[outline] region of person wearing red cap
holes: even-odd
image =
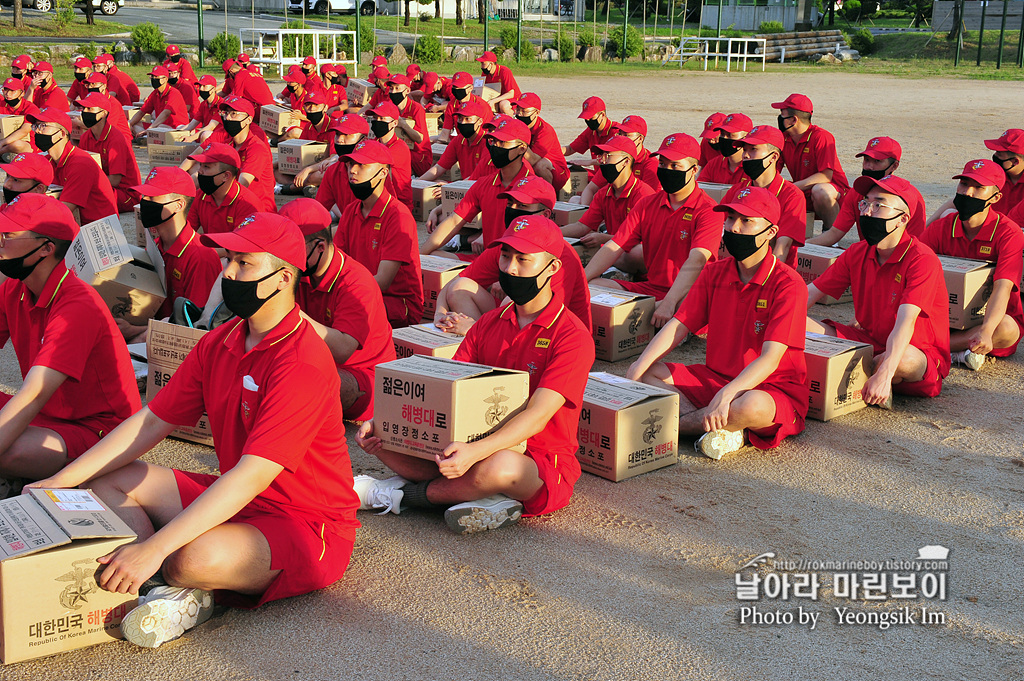
[[[717,256],[721,240],[723,217],[712,210],[716,203],[696,184],[699,145],[695,139],[684,133],[675,133],[665,138],[655,155],[659,158],[658,178],[663,189],[640,201],[629,214],[612,240],[604,244],[586,267],[587,278],[595,285],[653,295],[659,302],[652,321],[659,328],[670,319],[686,296],[706,263]],[[631,252],[638,245],[642,245],[647,281],[631,282],[600,278],[625,253]]]
[[[861,393],[868,405],[890,406],[893,392],[915,396],[934,397],[941,392],[943,378],[948,375],[951,363],[948,318],[948,295],[940,262],[932,249],[908,234],[910,183],[901,177],[888,175],[878,179],[865,176],[857,178],[854,188],[865,196],[860,205],[859,227],[864,238],[847,248],[827,270],[808,286],[808,309],[826,294],[837,298],[852,287],[856,327],[825,319],[820,322],[807,317],[807,331],[869,343],[874,349],[874,368]]]
[[[1024,201],[1024,129],[1007,129],[999,138],[992,140],[985,140],[985,146],[994,152],[992,160],[1001,166],[1006,176],[1006,182],[1002,189],[1002,197],[995,206],[998,211],[1007,215]]]
[[[310,92],[305,98],[303,104],[304,115],[301,123],[286,130],[280,139],[302,139],[324,144],[331,149],[337,132],[332,125],[333,120],[327,113],[327,106],[325,98],[321,92]],[[281,172],[275,161],[274,167],[275,179],[277,183],[274,192],[286,195],[299,194],[303,192],[303,184],[298,184],[294,181],[298,174],[288,174]],[[320,164],[318,162],[299,170],[313,169]]]
[[[388,82],[392,76],[386,66],[378,66],[371,72],[369,81],[376,86],[377,90],[372,94],[369,102],[359,110],[360,115],[365,115],[381,104],[390,101]]]
[[[6,175],[3,185],[3,199],[5,204],[10,203],[20,194],[29,193],[46,194],[49,186],[54,181],[53,166],[45,156],[35,153],[23,153],[14,155],[10,163],[0,164],[0,168]]]
[[[272,154],[266,138],[259,127],[253,127],[254,117],[254,108],[249,100],[233,95],[223,99],[220,109],[221,125],[227,138],[219,135],[217,131],[208,138],[207,145],[225,142],[231,144],[238,154],[240,161],[238,180],[262,201],[263,211],[276,212],[276,202],[274,196],[275,185]]]
[[[23,89],[27,94],[32,86],[32,80],[29,74],[35,64],[30,55],[23,54],[14,58],[11,63],[11,77],[21,80],[23,84]]]
[[[0,156],[6,159],[20,153],[27,153],[35,151],[31,134],[31,122],[27,119],[28,114],[38,113],[39,109],[25,95],[21,79],[9,78],[4,82],[2,90],[3,102],[0,106],[0,114],[9,115],[21,115],[26,117],[21,127],[0,139]]]
[[[782,157],[795,186],[805,194],[806,209],[813,211],[823,224],[823,233],[829,230],[838,214],[843,197],[849,189],[849,184],[837,155],[835,140],[831,133],[811,123],[813,108],[811,100],[804,95],[793,93],[783,102],[772,103],[772,107],[779,110],[778,127],[787,137]]]
[[[468,72],[456,72],[451,79],[448,90],[449,96],[439,123],[440,127],[437,137],[433,141],[448,144],[455,129],[456,110],[461,106],[465,106],[471,101],[478,102],[491,111],[491,106],[480,97],[473,92],[473,77]]]
[[[410,63],[406,68],[405,74],[408,78],[410,83],[410,87],[412,91],[418,91],[422,89],[423,81],[423,71],[419,65],[415,63]]]
[[[278,102],[286,106],[295,113],[300,113],[302,108],[302,104],[307,94],[306,85],[307,78],[298,65],[293,65],[285,75],[284,80],[286,84],[285,88],[280,93],[278,97]]]
[[[98,96],[103,103],[103,107],[107,112],[109,121],[130,143],[134,137],[123,107],[117,99],[108,93],[107,84],[107,79],[105,75],[93,72],[86,79],[87,91],[94,99]],[[81,103],[76,101],[75,106],[81,109]]]
[[[204,142],[217,128],[221,124],[219,110],[222,99],[217,92],[217,81],[213,76],[205,75],[200,77],[196,85],[199,104],[196,109],[192,110],[192,120],[184,129],[194,132],[189,141]]]
[[[632,142],[636,149],[632,171],[637,178],[656,192],[661,189],[657,174],[658,160],[645,146],[645,141],[648,129],[646,121],[641,117],[634,114],[626,117],[621,121],[613,126],[614,136],[624,137]],[[607,181],[601,173],[594,173],[580,197],[572,197],[569,201],[590,205],[598,191],[607,185]]]
[[[388,63],[387,58],[382,55],[377,55],[372,58],[371,63],[371,67],[375,69],[379,67],[387,67]]]
[[[293,222],[277,215],[261,213],[251,217],[237,232],[201,237],[206,245],[224,247],[230,255],[222,280],[225,303],[240,318],[204,334],[157,397],[99,445],[45,482],[48,487],[73,488],[84,481],[136,531],[139,539],[100,558],[99,586],[106,590],[135,594],[155,574],[167,584],[147,591],[120,624],[123,636],[137,646],[158,647],[211,616],[215,589],[217,603],[249,608],[325,587],[343,576],[353,549],[358,499],[352,488],[351,465],[345,441],[337,371],[327,346],[301,313],[294,297],[305,255],[301,233]],[[137,460],[178,425],[194,424],[206,411],[221,476],[174,470]]]
[[[362,421],[372,418],[375,366],[396,359],[396,352],[381,290],[368,270],[353,258],[334,245],[331,233],[331,216],[325,208],[313,199],[298,198],[283,206],[279,214],[296,222],[304,236],[307,257],[296,299],[304,315],[327,345],[335,361],[341,383],[340,398],[345,420]]]
[[[170,71],[176,70],[180,72],[180,79],[185,82],[190,83],[195,83],[197,78],[193,68],[189,60],[182,55],[180,49],[177,45],[171,44],[166,47],[165,51],[167,58],[162,64]]]
[[[627,377],[680,393],[679,435],[695,436],[695,451],[716,460],[743,447],[746,439],[759,450],[777,447],[786,437],[803,432],[809,399],[804,351],[807,290],[799,274],[781,263],[769,246],[779,229],[780,204],[770,190],[749,186],[713,209],[727,214],[722,240],[731,257],[707,264],[679,309],[627,371]],[[660,360],[695,331],[707,327],[707,364],[684,365]]]
[[[398,137],[396,130],[401,116],[397,107],[389,100],[373,108],[367,117],[370,129],[375,139],[387,147],[393,160],[393,166],[387,175],[386,184],[388,191],[411,210],[413,205],[411,186],[412,172],[411,152],[405,142]]]
[[[168,70],[168,83],[180,93],[186,105],[187,112],[195,111],[198,105],[199,101],[194,85],[194,81],[186,79],[182,71],[177,67],[172,65]]]
[[[305,86],[306,90],[310,92],[316,92],[325,93],[324,83],[317,74],[317,60],[312,56],[306,56],[300,66],[302,72],[305,76],[307,80]]]
[[[701,154],[699,160],[699,165],[703,167],[707,165],[709,161],[721,154],[711,145],[718,141],[721,133],[718,128],[727,116],[723,113],[717,112],[712,114],[705,120],[703,130],[699,136],[700,142]]]
[[[803,193],[790,182],[784,179],[779,171],[779,164],[782,158],[782,149],[785,143],[784,135],[775,127],[763,125],[754,127],[741,141],[742,154],[741,179],[732,185],[723,198],[723,203],[733,200],[737,193],[748,187],[763,187],[776,197],[780,206],[780,217],[777,223],[778,229],[771,246],[774,254],[780,261],[796,269],[798,248],[804,244],[806,236],[806,208]]]
[[[860,152],[857,157],[862,159],[862,168],[861,175],[880,179],[886,175],[895,174],[900,164],[902,149],[896,140],[888,137],[874,137],[868,141],[864,151]],[[832,228],[815,237],[808,239],[806,243],[827,246],[833,246],[839,242],[857,222],[859,215],[859,203],[864,197],[853,188],[844,195],[839,214],[833,224]],[[926,211],[924,199],[914,187],[907,201],[910,211],[910,221],[907,228],[911,236],[921,237],[925,230]]]
[[[91,155],[70,143],[71,119],[62,111],[48,108],[29,116],[37,147],[47,154],[54,169],[54,181],[63,187],[59,200],[71,210],[79,224],[85,224],[118,213],[115,195],[107,177],[100,169]]]
[[[491,172],[486,162],[490,159],[487,148],[485,127],[492,119],[491,109],[483,101],[467,100],[466,104],[462,104],[454,111],[456,129],[459,134],[450,141],[436,164],[420,175],[419,179],[427,181],[436,181],[457,163],[464,180],[475,180]]]
[[[97,93],[93,93],[78,102],[82,108],[82,122],[86,129],[79,142],[79,148],[87,152],[97,152],[100,156],[102,169],[113,189],[118,213],[131,212],[138,201],[138,195],[133,192],[132,187],[139,184],[141,179],[139,167],[129,138],[125,137],[124,133],[112,124],[108,98]]]
[[[40,61],[35,63],[30,74],[32,78],[31,97],[32,102],[40,109],[51,107],[66,112],[71,108],[70,101],[62,89],[58,87],[55,81],[53,67],[49,62]]]
[[[229,95],[242,98],[250,102],[254,111],[254,118],[258,123],[258,115],[262,106],[275,104],[275,100],[262,74],[256,71],[244,68],[243,64],[229,59],[223,64],[226,75],[225,88],[230,81],[231,87],[229,91],[222,90],[222,94],[225,98]]]
[[[0,477],[37,480],[54,474],[101,439],[142,406],[128,351],[103,300],[95,290],[66,268],[64,258],[79,229],[68,209],[52,197],[29,192],[15,197],[0,212],[0,272],[7,278],[0,286],[0,342],[11,342],[22,372],[23,384],[14,395],[0,394]]]
[[[68,89],[67,95],[70,102],[74,102],[84,97],[88,94],[86,80],[88,75],[92,73],[92,61],[85,57],[80,57],[74,61],[74,75],[75,79]]]
[[[606,114],[606,106],[602,99],[594,95],[586,99],[582,106],[582,110],[578,118],[584,120],[587,128],[562,150],[566,157],[575,154],[591,153],[591,160],[572,159],[568,162],[578,166],[594,166],[597,162],[593,149],[597,144],[602,144],[614,135],[613,128],[618,124]]]
[[[488,248],[454,279],[441,289],[438,295],[434,320],[436,326],[446,332],[464,336],[469,327],[486,312],[494,309],[507,296],[500,284],[500,268],[501,248],[498,243]],[[552,279],[552,288],[561,292],[567,308],[581,320],[589,331],[592,327],[590,293],[579,256],[573,247],[563,240],[561,251],[555,254],[562,261],[562,266]],[[537,176],[529,176],[499,196],[507,200],[505,219],[507,226],[522,216],[541,215],[550,220],[556,197],[555,191],[550,183]]]
[[[339,113],[339,115],[343,114],[348,105],[347,96],[348,75],[343,64],[332,65],[324,64],[321,68],[322,79],[324,83],[327,108],[329,114]]]
[[[422,317],[424,299],[417,240],[416,224],[408,207],[391,194],[386,182],[394,167],[391,151],[383,144],[375,140],[363,140],[356,144],[355,148],[340,160],[347,167],[349,186],[356,199],[345,207],[339,220],[334,242],[340,249],[365,266],[373,276],[382,292],[389,322],[396,328],[418,323]]]
[[[471,443],[452,442],[433,461],[385,450],[370,420],[357,431],[357,444],[383,462],[398,475],[383,481],[360,475],[354,482],[361,509],[382,508],[397,514],[405,507],[445,510],[446,524],[459,535],[507,526],[521,518],[550,513],[567,505],[581,472],[576,453],[578,448],[577,431],[585,386],[595,355],[593,337],[577,316],[566,310],[562,292],[551,284],[563,264],[556,254],[562,251],[564,242],[555,223],[540,215],[516,218],[500,238],[500,279],[511,302],[484,314],[469,331],[454,356],[455,360],[525,371],[530,373],[530,396],[525,409],[488,436]],[[525,454],[509,449],[526,440]]]
[[[389,94],[390,100],[398,109],[400,116],[397,120],[397,126],[407,140],[410,148],[412,174],[420,176],[433,166],[433,156],[430,137],[427,128],[425,111],[420,103],[413,101],[410,97],[411,87],[407,76],[399,74],[391,77],[389,81]]]
[[[510,116],[515,115],[511,104],[520,97],[522,92],[509,67],[497,63],[497,58],[492,51],[486,51],[476,59],[481,65],[481,70],[485,84],[499,84],[499,95],[488,103],[498,112]]]
[[[93,70],[107,77],[107,86],[109,94],[113,95],[123,106],[129,106],[141,100],[141,93],[138,87],[129,75],[117,68],[113,58],[110,54],[103,53],[93,60]]]
[[[599,152],[599,170],[606,184],[598,190],[589,206],[578,222],[565,225],[561,230],[565,237],[579,237],[585,247],[596,250],[609,241],[617,234],[627,217],[640,201],[656,192],[634,174],[636,147],[631,140],[623,136],[617,136],[596,147]],[[643,272],[643,245],[637,245],[629,252],[623,252],[613,266],[624,272]],[[604,232],[599,231],[602,225],[606,228]]]
[[[129,122],[135,135],[139,137],[145,134],[147,128],[165,125],[175,128],[184,126],[190,121],[191,117],[181,94],[168,83],[168,70],[162,66],[155,66],[150,72],[150,80],[153,90],[147,97],[140,109],[134,114]],[[147,125],[142,120],[147,113],[151,116],[152,122]]]
[[[262,210],[264,202],[238,180],[241,174],[241,161],[238,153],[231,144],[213,143],[204,150],[200,150],[190,156],[191,161],[200,165],[195,181],[202,194],[191,205],[188,211],[187,223],[190,228],[208,235],[233,231],[249,216]]]
[[[452,214],[439,222],[440,206],[431,212],[427,222],[428,236],[420,245],[420,254],[431,254],[448,244],[450,239],[459,234],[463,227],[479,214],[481,218],[481,234],[471,241],[472,253],[478,254],[493,243],[504,231],[507,200],[498,196],[521,180],[535,174],[529,163],[525,160],[531,136],[529,129],[521,122],[509,116],[502,116],[495,119],[485,135],[492,172],[485,174],[478,170],[476,174],[478,178],[457,206]]]
[[[733,113],[726,116],[716,129],[719,134],[718,140],[709,144],[719,154],[707,160],[706,164],[702,166],[698,178],[699,182],[706,182],[731,185],[740,181],[744,176],[742,165],[743,146],[740,142],[750,131],[753,127],[751,119],[743,113]]]
[[[531,154],[527,160],[531,162],[538,174],[547,178],[555,188],[565,187],[570,177],[567,163],[554,128],[540,117],[542,101],[536,93],[525,93],[511,103],[515,108],[515,117],[528,127],[531,135],[530,146]],[[545,158],[550,164],[552,169],[546,174],[532,156],[538,161]]]
[[[353,150],[356,144],[369,136],[369,126],[365,118],[356,114],[344,114],[332,123],[332,128],[336,133],[333,149],[334,155],[297,174],[293,183],[303,187],[312,186],[316,187],[315,199],[335,217],[339,218],[346,206],[356,200],[349,185],[347,165],[339,160]]]
[[[962,174],[955,176],[959,181],[956,190],[955,211],[929,224],[920,240],[940,255],[986,261],[994,264],[992,287],[981,324],[970,329],[949,331],[952,360],[976,372],[983,365],[986,357],[1009,357],[1015,353],[1024,328],[1024,313],[1020,293],[1020,284],[1024,268],[1024,236],[1019,225],[997,210],[1006,178],[1003,167],[990,160],[975,160],[967,163]]]

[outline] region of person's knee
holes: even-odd
[[[502,450],[474,466],[467,472],[469,482],[478,488],[508,490],[516,487],[524,480],[524,474],[523,467],[518,460],[522,456],[506,450]]]
[[[731,403],[729,411],[729,422],[743,423],[745,427],[761,428],[770,425],[774,416],[775,408],[774,402],[768,394],[757,390],[752,390],[745,393]]]
[[[343,410],[350,408],[365,393],[360,388],[354,376],[343,369],[338,371],[341,385],[340,392],[340,400],[342,404]]]
[[[162,574],[165,581],[172,586],[194,586],[200,583],[204,575],[219,573],[218,565],[226,561],[224,553],[200,537],[170,554],[165,560],[162,567]]]

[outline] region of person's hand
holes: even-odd
[[[476,443],[452,442],[445,449],[441,455],[435,455],[435,460],[442,475],[449,479],[456,479],[463,475],[482,458],[481,453]]]
[[[293,183],[295,187],[300,188],[304,187],[306,179],[317,169],[315,165],[306,167],[301,170],[294,176]]]
[[[120,317],[116,317],[115,320],[116,325],[126,342],[129,342],[143,332],[147,328],[132,324],[126,320]]]
[[[372,418],[363,422],[359,427],[356,434],[356,442],[359,447],[369,454],[373,455],[383,449],[383,443],[379,437],[374,436],[374,423]]]
[[[594,232],[590,232],[579,238],[581,243],[587,247],[598,248],[605,243],[611,240],[613,236],[606,233]]]
[[[75,485],[67,484],[60,479],[60,475],[59,473],[51,477],[33,482],[24,485],[22,493],[25,494],[27,490],[31,488],[42,489],[65,489],[75,487]]]
[[[970,351],[980,355],[987,355],[993,350],[993,338],[991,333],[985,331],[983,327],[978,327],[970,336],[968,342]]]
[[[892,390],[891,381],[884,375],[876,371],[865,383],[862,393],[863,398],[866,404],[873,405],[880,405],[884,404],[889,400]]]
[[[479,254],[483,252],[484,249],[483,236],[482,232],[478,237],[471,242],[472,250],[474,254]]]
[[[714,397],[708,405],[706,414],[703,420],[703,426],[706,432],[725,429],[728,424],[729,409],[734,396],[730,394],[725,394],[725,390],[720,390]]]
[[[137,594],[140,587],[161,568],[166,555],[152,546],[151,542],[146,541],[141,543],[124,545],[110,553],[97,559],[99,563],[106,565],[97,581],[100,587],[111,592]]]
[[[436,206],[430,213],[426,222],[426,226],[428,234],[433,232],[441,222],[441,206]]]
[[[652,323],[655,327],[660,329],[665,324],[673,317],[676,311],[676,306],[674,302],[664,298],[656,307],[652,319]]]
[[[445,181],[436,181],[438,182],[437,186],[433,187],[431,191],[431,195],[433,199],[437,199],[441,198],[442,194],[442,186],[448,183]],[[435,207],[435,211],[436,209],[439,207]]]

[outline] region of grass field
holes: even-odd
[[[8,18],[9,10],[5,7],[0,20],[0,36],[9,37],[81,37],[86,38],[130,31],[130,27],[121,23],[103,20],[97,18],[94,25],[89,25],[85,23],[84,15],[76,15],[76,19],[63,30],[60,30],[49,16],[27,15],[24,18],[26,29],[14,29],[13,20]]]

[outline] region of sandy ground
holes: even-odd
[[[868,409],[826,424],[810,421],[805,432],[770,453],[748,450],[719,462],[693,456],[685,439],[679,464],[616,485],[584,473],[569,508],[503,531],[462,539],[450,533],[436,516],[416,512],[378,517],[364,512],[351,567],[343,580],[328,589],[249,612],[227,611],[183,638],[152,652],[118,642],[0,669],[1,679],[484,679],[755,679],[812,676],[835,678],[1020,679],[1024,648],[1022,544],[1024,540],[1024,457],[1018,420],[1024,371],[1019,355],[974,373],[954,368],[941,397],[931,400],[897,398],[894,413]],[[816,103],[815,121],[835,133],[848,175],[860,173],[855,155],[872,135],[891,135],[905,147],[901,173],[918,185],[931,209],[953,192],[950,178],[968,159],[991,156],[980,142],[1019,124],[1024,98],[1019,83],[958,80],[904,80],[824,72],[797,74],[663,74],[626,78],[522,79],[545,103],[543,114],[569,141],[582,127],[576,118],[581,100],[594,93],[604,97],[614,118],[641,113],[650,124],[649,147],[674,131],[697,132],[710,111],[745,111],[758,123],[775,123],[770,103],[798,90]],[[740,625],[734,574],[748,559],[770,550],[780,559],[906,561],[932,543],[951,548],[947,600],[851,602],[832,593],[830,571],[818,600],[765,600],[756,604],[762,611],[813,611],[821,614],[817,627]],[[945,624],[878,627],[837,624],[834,607],[872,614],[905,606],[941,611]],[[217,465],[212,450],[168,439],[148,456],[151,461],[206,472]],[[354,473],[389,475],[379,462],[356,448],[348,431]],[[3,350],[1,379],[11,389],[20,384],[12,350]],[[672,360],[703,361],[705,343],[697,338],[672,355]],[[815,315],[850,319],[852,305],[814,309]],[[624,373],[628,363],[597,363],[595,369]]]

